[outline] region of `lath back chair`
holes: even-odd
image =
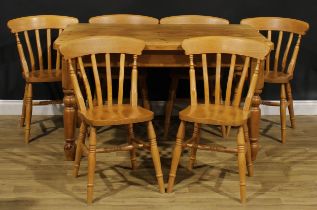
[[[41,15],[37,16],[30,16],[9,20],[7,24],[11,31],[11,32],[15,34],[18,52],[22,67],[22,74],[26,82],[23,102],[22,113],[20,121],[22,128],[25,124],[25,134],[24,139],[27,144],[30,138],[30,128],[32,112],[32,105],[44,105],[61,103],[63,101],[44,101],[37,103],[32,102],[32,83],[41,83],[60,82],[62,77],[61,72],[61,56],[58,51],[55,53],[52,48],[53,39],[57,37],[66,27],[68,25],[78,23],[78,19],[72,17],[52,15]],[[40,35],[45,35],[45,42],[43,42],[43,36]]]
[[[137,62],[137,56],[141,54],[145,46],[144,41],[132,38],[109,36],[95,36],[72,41],[66,44],[61,46],[61,52],[68,61],[70,78],[74,87],[75,95],[79,109],[79,114],[82,119],[79,136],[77,142],[76,154],[73,173],[76,178],[78,174],[80,162],[83,153],[88,154],[88,174],[87,197],[87,202],[92,204],[93,196],[94,178],[96,159],[96,152],[130,151],[132,169],[136,169],[136,148],[144,148],[151,151],[160,192],[164,192],[164,186],[159,153],[157,146],[155,132],[152,124],[153,112],[138,106],[137,81],[138,77]],[[109,125],[125,125],[128,129],[128,144],[109,148],[104,148],[96,149],[96,127]],[[115,103],[112,83],[111,56],[115,54],[120,54],[120,60],[118,95],[117,103]],[[142,122],[146,122],[148,135],[150,144],[136,138],[133,131],[133,124]],[[123,104],[124,78],[127,71],[131,71],[130,104]],[[83,57],[89,57],[92,64],[92,77],[87,76],[87,71],[91,71],[84,67],[83,61]],[[124,68],[128,65],[125,61],[127,56],[133,56],[132,70]],[[96,57],[101,55],[105,57],[105,64],[100,64],[96,62]],[[89,147],[85,146],[85,141],[88,126],[90,128],[89,137]],[[104,86],[100,78],[101,74],[105,74],[106,83]],[[82,91],[79,85],[81,79],[84,86]],[[74,63],[79,65],[79,70],[76,70]],[[93,103],[95,94],[97,103]],[[77,77],[79,72],[82,77]],[[95,89],[94,93],[91,91]]]
[[[250,143],[248,137],[247,121],[250,113],[251,100],[254,93],[258,78],[260,63],[268,53],[270,48],[265,43],[248,39],[233,37],[209,36],[211,37],[200,37],[188,39],[183,41],[182,46],[185,51],[186,55],[189,55],[190,61],[190,88],[191,104],[179,113],[180,123],[176,139],[176,143],[174,148],[168,184],[167,192],[172,192],[177,169],[181,154],[183,148],[190,147],[190,157],[188,169],[192,170],[196,157],[197,149],[230,153],[237,153],[240,179],[240,199],[243,204],[246,200],[246,179],[245,175],[247,166],[249,175],[253,176],[253,166],[250,151]],[[230,148],[214,145],[204,145],[199,143],[200,135],[200,129],[202,124],[226,126],[239,126],[237,140],[237,148]],[[204,104],[197,103],[196,76],[195,61],[199,56],[202,59],[204,88]],[[216,71],[214,104],[211,102],[209,78],[208,71],[208,58],[209,54],[216,55]],[[238,56],[245,56],[242,72],[236,85],[233,81],[234,74],[237,69],[236,61]],[[185,122],[194,123],[194,130],[192,138],[184,142],[185,132]],[[226,55],[232,56],[229,70],[222,68],[222,58]],[[249,73],[251,80],[246,93],[243,91],[246,87],[246,78]],[[222,71],[229,71],[225,80],[220,80]],[[252,71],[250,70],[251,59],[256,63],[256,67]],[[221,81],[227,81],[225,89],[221,90]],[[225,100],[221,101],[221,93],[225,93]]]
[[[145,16],[141,15],[127,14],[113,14],[109,15],[104,15],[92,17],[89,19],[89,23],[94,24],[158,24],[159,20],[153,17]],[[142,97],[143,103],[143,107],[150,109],[150,104],[148,96],[147,75],[146,71],[140,71],[139,78],[138,82],[139,82],[140,89]],[[128,79],[128,75],[126,78]]]
[[[295,118],[294,114],[292,93],[290,80],[292,80],[296,62],[298,55],[302,37],[306,33],[309,28],[309,24],[303,21],[293,19],[276,17],[258,17],[254,18],[249,18],[241,20],[241,24],[246,24],[255,27],[256,29],[267,33],[267,39],[274,42],[275,40],[275,50],[267,57],[265,65],[265,83],[280,84],[280,101],[279,103],[268,101],[263,101],[263,105],[280,106],[281,130],[281,139],[282,143],[286,143],[286,107],[288,106],[291,124],[291,128],[295,128]],[[273,39],[275,34],[277,36],[277,40]],[[289,38],[283,40],[285,37]]]
[[[187,72],[179,72],[173,71],[170,76],[171,76],[171,82],[169,90],[169,95],[165,110],[164,134],[164,138],[167,138],[169,131],[170,124],[171,118],[172,113],[176,97],[177,88],[178,86],[179,80],[188,80],[189,78]],[[225,19],[217,17],[210,16],[194,15],[180,15],[178,16],[173,16],[167,17],[160,19],[160,24],[229,24],[229,21]],[[222,134],[225,138],[226,134],[226,128],[222,126]],[[202,77],[197,77],[201,80],[202,80]]]
[[[112,14],[110,15],[104,15],[92,17],[89,19],[89,23],[102,24],[158,24],[159,22],[159,20],[153,17],[145,16],[141,15],[127,14]]]

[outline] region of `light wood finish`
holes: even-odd
[[[108,35],[127,36],[137,38],[145,41],[145,50],[139,58],[138,67],[184,67],[188,65],[187,57],[184,54],[181,44],[183,40],[188,38],[207,35],[214,36],[219,36],[223,35],[247,38],[264,42],[273,47],[272,43],[250,26],[244,25],[197,25],[193,24],[189,25],[163,25],[159,24],[155,25],[122,24],[120,25],[112,24],[108,25],[104,24],[78,24],[74,25],[70,25],[59,37],[54,43],[56,50],[62,44],[78,38],[88,37],[92,34],[97,35]],[[75,156],[74,130],[75,114],[75,99],[73,89],[67,71],[67,64],[63,61],[63,76],[62,81],[64,92],[64,103],[65,109],[64,113],[65,127],[65,155],[67,160],[73,160]],[[259,73],[259,82],[257,86],[254,98],[252,101],[252,108],[250,122],[250,140],[252,151],[252,159],[255,160],[258,149],[260,110],[260,99],[259,95],[263,86],[263,74],[262,69]],[[212,62],[211,65],[216,66]]]
[[[95,180],[96,186],[94,192],[95,201],[92,207],[96,210],[110,209],[115,210],[129,209],[134,210],[144,209],[163,210],[169,209],[198,210],[218,209],[227,210],[237,209],[256,210],[315,210],[317,203],[316,197],[317,191],[317,142],[313,140],[317,135],[317,116],[296,116],[297,124],[296,130],[288,130],[289,137],[287,144],[281,146],[279,141],[280,131],[279,126],[271,126],[279,123],[279,116],[262,116],[260,127],[261,148],[254,166],[255,173],[253,177],[247,177],[247,205],[243,206],[238,202],[239,188],[236,157],[226,153],[213,153],[209,151],[199,150],[196,162],[192,172],[187,170],[188,156],[180,159],[180,165],[175,182],[175,193],[167,194],[160,194],[154,185],[155,179],[151,155],[148,151],[138,150],[138,160],[140,164],[137,170],[131,172],[129,152],[98,153]],[[38,122],[32,128],[32,135],[41,138],[33,145],[20,144],[24,134],[23,130],[15,129],[20,116],[1,116],[0,117],[0,183],[2,187],[0,191],[0,209],[25,209],[29,210],[50,209],[87,210],[87,205],[85,201],[87,177],[84,169],[76,180],[72,175],[72,161],[65,161],[61,152],[64,145],[64,129],[62,116],[33,116],[33,121]],[[107,145],[115,146],[126,142],[126,127],[107,127],[98,130],[97,148]],[[225,141],[216,134],[210,140],[211,132],[217,131],[218,127],[208,126],[202,126],[200,141],[212,144],[223,144],[228,147],[236,147],[236,128],[232,128],[230,136]],[[168,141],[160,141],[158,146],[161,153],[162,166],[164,177],[168,176],[172,146],[176,142],[170,138]],[[157,134],[163,134],[163,118],[158,118],[153,121]],[[140,137],[146,138],[147,134],[144,125],[137,125],[133,128],[140,133]],[[81,169],[87,168],[87,160],[85,156],[81,162]],[[177,133],[177,126],[171,126],[171,132]],[[193,128],[191,123],[186,126],[186,130]],[[158,142],[163,135],[157,135]]]
[[[104,15],[92,17],[89,19],[89,23],[96,24],[94,23],[101,24],[158,24],[159,22],[159,20],[153,17],[145,16],[141,15],[127,14],[112,14],[110,15]]]
[[[309,24],[303,21],[288,18],[272,17],[258,17],[254,18],[250,18],[241,20],[241,24],[251,25],[260,31],[264,31],[267,35],[268,40],[277,42],[276,43],[275,53],[274,50],[266,59],[265,83],[279,84],[281,90],[279,107],[280,105],[281,125],[281,139],[282,143],[286,143],[286,108],[288,105],[291,122],[291,127],[295,129],[295,119],[293,107],[293,99],[291,91],[291,81],[293,78],[293,72],[294,72],[302,37],[306,33],[309,28]],[[269,102],[263,102],[264,105],[276,105]],[[272,39],[275,32],[278,37],[277,40]]]
[[[159,20],[155,18],[147,16],[128,14],[113,14],[111,15],[105,15],[92,17],[89,19],[89,23],[94,24],[158,24]],[[139,84],[143,102],[143,107],[147,109],[150,109],[150,105],[148,96],[147,75],[145,71],[140,71],[139,78]],[[126,77],[124,78],[128,79],[130,78]]]
[[[61,46],[60,50],[65,59],[68,61],[70,77],[73,85],[77,103],[82,121],[78,142],[79,146],[77,148],[73,174],[77,177],[81,157],[84,152],[88,150],[88,173],[87,196],[87,204],[93,203],[94,180],[96,163],[96,152],[130,151],[132,169],[136,169],[135,153],[135,149],[142,148],[150,149],[152,156],[160,192],[164,192],[164,185],[159,153],[157,147],[155,131],[152,124],[153,112],[142,108],[138,106],[137,81],[138,74],[137,65],[137,56],[141,54],[146,44],[141,40],[126,37],[104,36],[94,36],[71,41],[66,44]],[[124,125],[128,126],[128,145],[124,145],[111,148],[106,148],[96,149],[96,128],[110,125]],[[116,53],[120,54],[119,84],[118,91],[118,104],[116,104],[113,95],[111,61],[111,55]],[[150,144],[134,140],[133,124],[142,122],[147,122],[148,137]],[[131,71],[130,104],[123,104],[124,77],[126,71]],[[93,78],[88,77],[86,71],[88,71],[83,62],[83,57],[90,57],[92,66]],[[133,56],[133,64],[132,69],[125,69],[126,56]],[[99,66],[96,59],[96,54],[105,56],[105,65]],[[85,150],[84,140],[86,133],[86,127],[89,127],[89,147]],[[100,74],[105,74],[106,84],[102,84]],[[82,92],[79,82],[82,82],[84,87]],[[79,70],[75,68],[78,62]],[[82,80],[78,77],[78,73],[80,73]],[[107,87],[104,92],[102,87]],[[95,93],[91,91],[95,88]]]
[[[179,16],[175,16],[165,17],[160,19],[160,24],[229,24],[229,21],[225,19],[217,17],[210,16],[196,15],[177,15]]]
[[[209,16],[193,15],[181,15],[175,16],[167,17],[160,19],[160,24],[215,24],[229,24],[228,20],[216,17]],[[169,90],[169,95],[165,110],[164,134],[165,140],[168,136],[172,112],[176,97],[177,87],[180,79],[184,79],[188,80],[189,78],[187,72],[173,73],[169,75],[171,78],[171,82]],[[204,66],[203,67],[203,72],[204,76],[198,78],[203,81],[203,77],[206,78],[206,75],[208,72],[207,62],[203,62]],[[208,81],[204,81],[205,88],[209,89]],[[226,132],[226,128],[222,126],[222,133],[225,134]],[[209,91],[207,96],[205,100],[209,100]],[[203,56],[202,59],[206,61],[206,56]],[[213,81],[212,77],[209,78]],[[222,136],[225,137],[225,135]]]
[[[253,171],[252,166],[250,154],[247,153],[248,145],[244,131],[249,117],[251,102],[257,84],[260,65],[261,62],[269,52],[270,48],[265,43],[247,39],[232,37],[208,36],[210,37],[198,37],[184,40],[182,46],[189,57],[189,64],[191,105],[180,112],[179,116],[181,123],[177,137],[172,159],[171,169],[167,192],[172,192],[173,187],[182,147],[188,147],[213,151],[238,153],[238,164],[240,180],[240,202],[246,203],[246,180],[245,176],[246,170],[246,155],[248,158],[248,165],[249,171]],[[219,147],[210,147],[206,145],[201,145],[196,141],[193,145],[191,141],[181,144],[184,137],[184,122],[190,122],[195,123],[194,130],[197,133],[197,124],[202,124],[228,126],[238,126],[237,149],[230,149]],[[204,86],[205,101],[202,105],[197,101],[196,78],[195,79],[196,72],[194,58],[203,56]],[[207,64],[206,54],[214,54],[217,56],[216,65],[214,104],[211,104],[209,93],[210,92],[208,83]],[[222,63],[221,59],[223,54],[227,54],[232,55],[232,61],[229,70],[226,92],[226,101],[224,104],[221,99],[221,81]],[[236,55],[245,56],[245,61],[241,75],[235,88],[233,82],[233,76],[236,69]],[[243,107],[240,106],[243,93],[243,89],[246,79],[246,75],[250,74],[251,79],[244,102]],[[250,59],[255,59],[257,64],[253,72],[250,73]],[[190,163],[190,168],[193,165],[192,160],[196,160],[193,156],[197,152],[191,152]],[[232,89],[236,91],[232,95]]]
[[[7,24],[11,31],[15,36],[17,44],[17,48],[22,68],[22,75],[26,82],[20,123],[21,127],[25,127],[25,135],[24,139],[25,143],[29,143],[30,137],[31,118],[32,112],[32,83],[42,83],[61,82],[62,78],[60,63],[60,56],[58,52],[56,54],[56,62],[54,66],[52,62],[53,57],[52,52],[52,32],[55,31],[59,34],[65,29],[67,25],[78,23],[77,19],[72,17],[49,15],[40,15],[38,16],[31,16],[18,18],[9,20]],[[41,36],[42,32],[46,34],[46,47],[42,46],[44,42],[40,39],[44,36]],[[56,104],[56,101],[47,102],[45,103],[36,104],[39,105]],[[34,44],[36,47],[37,56],[35,56],[34,49]],[[46,60],[47,66],[43,67]],[[26,48],[28,53],[26,57]],[[42,51],[46,48],[46,52]],[[34,34],[35,36],[35,42],[34,39]]]

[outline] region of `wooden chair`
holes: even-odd
[[[94,24],[158,24],[159,20],[155,18],[147,16],[138,15],[130,14],[113,14],[109,15],[105,15],[92,17],[89,19],[89,23]],[[147,76],[147,72],[145,71],[140,71],[139,80],[138,79],[143,102],[143,107],[147,108],[145,109],[150,109],[150,104],[148,96]],[[125,79],[129,79],[128,74]]]
[[[170,123],[173,109],[176,97],[177,88],[178,86],[179,80],[188,80],[189,78],[187,72],[176,72],[174,71],[170,74],[171,78],[171,82],[169,90],[169,95],[165,110],[164,134],[164,138],[167,138],[169,131]],[[220,18],[211,16],[193,15],[180,15],[178,16],[173,16],[167,17],[160,19],[160,24],[229,24],[229,21],[225,19]],[[226,128],[222,126],[222,135],[226,137]],[[199,77],[200,80],[202,80],[202,77]]]
[[[44,83],[61,82],[62,75],[61,72],[61,57],[59,52],[53,52],[52,47],[52,39],[55,38],[65,29],[67,25],[71,24],[78,23],[78,19],[71,17],[51,15],[40,15],[38,16],[30,16],[9,20],[7,24],[11,31],[11,32],[15,34],[18,52],[22,67],[22,74],[26,82],[23,102],[22,113],[20,121],[22,128],[25,124],[25,135],[24,137],[25,143],[28,143],[30,138],[30,128],[32,112],[32,105],[44,105],[62,103],[62,101],[42,101],[38,103],[32,102],[32,83]],[[45,32],[45,43],[40,39]],[[36,46],[37,56],[34,52],[34,44]],[[28,53],[26,57],[25,47]],[[35,34],[35,40],[32,39]],[[41,47],[44,43],[45,47]],[[53,60],[54,56],[56,60]]]
[[[293,105],[293,100],[291,86],[291,80],[293,79],[293,75],[301,41],[302,36],[304,35],[309,28],[309,24],[302,21],[293,19],[276,17],[259,17],[255,18],[249,18],[241,20],[241,24],[251,25],[260,31],[266,32],[268,40],[274,41],[274,35],[277,35],[277,41],[275,44],[275,53],[274,51],[267,57],[265,67],[265,83],[280,84],[280,102],[263,101],[262,104],[272,106],[280,106],[281,134],[281,139],[282,143],[286,143],[286,107],[288,106],[291,124],[291,128],[295,128],[295,119]],[[288,37],[287,42],[283,42],[283,37]],[[280,54],[284,54],[281,61]],[[291,57],[288,56],[292,51]],[[272,58],[274,61],[270,62]]]
[[[249,177],[253,175],[253,166],[250,151],[250,144],[248,136],[247,121],[249,117],[251,101],[257,83],[260,61],[264,59],[270,49],[265,43],[243,38],[219,36],[211,36],[209,37],[200,37],[188,39],[183,41],[182,46],[185,51],[186,55],[189,55],[190,61],[190,86],[191,104],[179,113],[179,117],[181,121],[178,131],[172,158],[171,168],[169,176],[167,192],[172,192],[177,169],[182,149],[187,147],[190,148],[190,158],[188,168],[191,171],[195,162],[197,149],[230,153],[238,153],[238,161],[240,181],[240,199],[243,204],[246,200],[246,179],[245,174],[247,165]],[[200,134],[200,129],[202,124],[226,126],[238,126],[237,147],[234,149],[220,146],[199,144]],[[204,94],[205,103],[200,105],[197,101],[196,80],[196,73],[194,61],[194,57],[196,58],[201,57],[203,64]],[[213,105],[210,96],[207,62],[209,54],[216,55],[215,96]],[[243,107],[241,107],[241,102],[247,74],[251,73],[249,69],[251,59],[255,59],[256,63],[248,89]],[[238,56],[245,56],[245,60],[242,72],[237,85],[233,82],[234,73],[236,70],[236,60]],[[222,70],[222,55],[231,56],[231,63],[228,75],[225,79],[220,81]],[[194,123],[194,129],[193,136],[187,141],[183,142],[185,135],[185,122]],[[222,104],[221,95],[221,81],[225,81],[227,77],[227,83],[225,92],[225,100]]]
[[[126,37],[104,36],[93,36],[73,41],[61,46],[61,52],[68,61],[70,77],[73,84],[76,98],[79,109],[79,114],[82,120],[80,128],[80,133],[77,142],[76,154],[73,174],[77,177],[81,158],[83,153],[88,154],[88,174],[87,197],[87,202],[92,204],[93,198],[94,178],[96,159],[96,152],[130,151],[132,169],[136,169],[136,149],[141,148],[147,149],[151,151],[152,157],[161,194],[165,191],[164,186],[159,153],[156,140],[156,135],[152,123],[154,113],[137,105],[137,79],[138,75],[137,64],[137,56],[141,54],[145,46],[144,41]],[[96,149],[96,126],[125,125],[128,129],[128,144],[111,148],[104,148]],[[117,104],[114,103],[112,82],[111,63],[110,57],[115,54],[120,54],[120,65],[119,76],[118,97]],[[123,104],[124,76],[127,71],[125,68],[125,59],[129,56],[133,56],[133,64],[131,76],[130,104]],[[150,144],[135,138],[132,124],[146,122],[148,135]],[[83,62],[85,56],[91,58],[93,79],[88,77]],[[96,55],[101,55],[105,57],[105,64],[101,68],[97,66]],[[85,141],[88,126],[90,128],[89,137],[89,147],[85,146]],[[79,80],[77,73],[81,75],[82,81],[84,85],[84,91],[80,91]],[[100,74],[106,74],[106,84],[102,85],[100,78]],[[76,61],[80,69],[76,71],[74,65]],[[106,94],[103,92],[101,87],[106,87]],[[103,95],[107,95],[105,104]],[[94,104],[94,95],[96,96],[96,104]],[[91,92],[95,88],[95,94]],[[83,98],[86,94],[86,100]]]

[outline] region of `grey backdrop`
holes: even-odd
[[[78,18],[82,22],[87,22],[89,17],[103,14],[124,13],[142,14],[159,18],[166,16],[185,14],[196,14],[216,16],[229,19],[231,23],[239,23],[240,19],[248,17],[263,16],[277,16],[301,19],[307,21],[311,27],[308,33],[304,38],[296,67],[295,76],[293,83],[293,88],[294,98],[298,100],[317,100],[317,94],[317,21],[317,2],[310,0],[304,0],[300,1],[290,0],[239,0],[171,0],[167,1],[143,0],[8,0],[0,0],[0,99],[21,99],[23,92],[24,82],[21,75],[20,65],[16,49],[15,39],[10,33],[6,26],[6,22],[10,19],[23,16],[42,14],[53,14],[73,16]],[[166,99],[169,79],[167,71],[151,71],[149,80],[150,92],[150,98],[153,100],[162,100]],[[39,85],[34,88],[34,98],[38,99],[57,98],[61,98],[62,96],[60,85]],[[279,92],[277,88],[267,86],[263,94],[263,98],[277,98]],[[187,91],[186,84],[182,83],[179,91]]]

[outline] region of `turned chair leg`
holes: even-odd
[[[182,120],[178,129],[175,146],[174,149],[172,157],[171,167],[169,175],[168,185],[167,188],[167,192],[170,193],[172,192],[175,180],[177,168],[179,163],[182,150],[182,144],[185,134],[185,122],[183,121]]]
[[[286,109],[287,105],[286,94],[286,89],[285,84],[281,84],[280,97],[280,112],[281,130],[281,137],[282,143],[285,143],[286,141]]]
[[[31,83],[27,83],[27,87],[26,88],[27,90],[25,102],[26,103],[25,114],[25,130],[24,139],[25,143],[29,143],[30,135],[31,120],[32,116],[32,85]]]
[[[25,122],[26,108],[26,100],[28,88],[28,86],[26,83],[25,88],[23,100],[22,111],[20,119],[20,127],[24,127],[25,126]]]
[[[240,199],[241,203],[245,203],[246,201],[246,165],[245,146],[245,142],[243,128],[242,126],[239,128],[237,140],[238,150],[238,163],[240,182]]]
[[[246,142],[246,162],[247,166],[248,176],[250,176],[250,177],[254,175],[254,171],[253,162],[251,158],[251,149],[249,137],[248,128],[247,124],[244,124],[243,126],[245,142]]]
[[[291,87],[290,81],[286,86],[287,98],[288,104],[288,108],[290,117],[291,125],[292,128],[295,128],[295,118],[293,104],[293,99]]]
[[[166,192],[165,191],[163,176],[160,159],[160,156],[159,151],[157,145],[156,136],[155,131],[151,120],[150,122],[149,120],[147,128],[148,137],[150,142],[151,148],[151,153],[155,169],[157,179],[159,188],[159,191],[162,193]]]
[[[175,76],[172,75],[172,79],[169,90],[169,95],[168,100],[166,104],[165,113],[164,131],[164,139],[166,139],[168,137],[169,129],[171,118],[172,113],[174,104],[175,103],[176,93],[178,85],[179,79]]]
[[[96,128],[94,127],[90,127],[89,145],[88,164],[88,175],[87,194],[87,203],[90,204],[92,203],[93,199],[94,180],[95,171],[96,161]]]
[[[130,154],[131,166],[132,170],[135,170],[137,166],[136,159],[136,150],[135,148],[131,150],[130,149]],[[134,137],[133,124],[129,124],[128,127],[128,144],[132,144],[132,141]]]
[[[192,135],[193,141],[193,146],[190,150],[190,159],[188,165],[188,169],[191,170],[192,170],[193,166],[194,165],[196,161],[197,145],[199,144],[200,136],[200,124],[196,123],[194,125],[193,137]]]
[[[151,110],[148,94],[148,88],[146,79],[147,77],[146,73],[142,72],[143,74],[144,75],[140,75],[139,78],[141,92],[143,103],[143,107],[146,109]]]
[[[79,169],[82,156],[83,150],[83,145],[85,144],[86,132],[86,127],[85,123],[81,122],[80,128],[79,131],[79,135],[77,141],[76,153],[75,158],[73,170],[73,176],[76,177],[78,176]]]
[[[227,136],[227,130],[226,126],[221,126],[222,136],[224,138],[228,137]]]

